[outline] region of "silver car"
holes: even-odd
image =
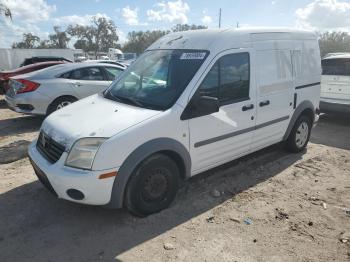
[[[102,91],[106,89],[121,73],[125,68],[121,66],[99,63],[77,63],[73,64],[65,64],[55,66],[28,74],[16,76],[10,79],[9,86],[10,87],[6,94],[5,98],[8,105],[12,110],[21,113],[37,115],[47,115],[78,100]]]

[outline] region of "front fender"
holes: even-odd
[[[191,158],[189,153],[187,149],[179,142],[173,139],[167,138],[158,138],[149,141],[140,146],[133,151],[126,159],[120,167],[117,175],[114,181],[110,202],[105,207],[112,208],[119,208],[123,207],[124,195],[125,189],[130,178],[133,172],[138,165],[145,159],[155,153],[162,151],[170,151],[175,153],[182,158],[185,169],[185,174],[186,178],[189,178],[191,173]]]

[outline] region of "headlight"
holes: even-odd
[[[82,138],[75,142],[75,143],[71,149],[67,158],[65,165],[68,166],[76,168],[85,169],[91,169],[96,154],[99,148],[102,144],[108,138]]]

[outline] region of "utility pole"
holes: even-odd
[[[221,15],[222,11],[220,7],[219,12],[219,28],[221,28]]]

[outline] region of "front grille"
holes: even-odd
[[[51,193],[57,197],[59,197],[58,196],[48,179],[44,172],[36,165],[33,160],[29,158],[30,161],[37,176],[39,180]]]
[[[38,150],[50,163],[54,163],[58,161],[65,150],[65,147],[57,142],[53,140],[53,139],[43,132],[40,132],[37,142],[36,146]]]

